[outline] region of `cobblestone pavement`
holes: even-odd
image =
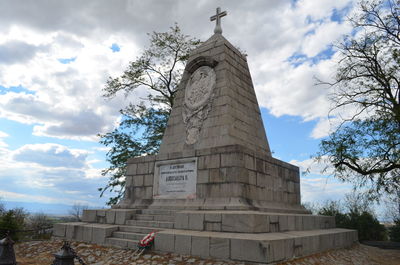
[[[71,246],[84,261],[89,265],[123,265],[146,264],[157,265],[161,264],[170,265],[176,264],[177,265],[186,264],[219,265],[226,264],[245,265],[245,263],[230,262],[207,259],[183,255],[171,254],[163,254],[147,252],[135,261],[133,254],[135,250],[130,250],[106,247],[78,242],[72,242]],[[348,249],[334,250],[290,261],[278,264],[281,265],[308,265],[310,264],[319,265],[400,265],[400,250],[387,250],[361,245],[357,245]],[[48,241],[35,241],[19,243],[14,247],[19,265],[50,265],[54,259],[53,253],[59,252],[63,241],[57,239],[53,239]],[[75,264],[79,264],[76,260]]]

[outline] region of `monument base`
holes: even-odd
[[[173,252],[181,254],[235,261],[266,264],[278,262],[316,253],[330,249],[348,247],[357,242],[357,231],[353,230],[335,228],[335,222],[334,217],[305,214],[260,212],[261,211],[181,210],[147,208],[149,209],[120,209],[98,210],[85,210],[83,218],[85,222],[56,224],[54,230],[54,236],[62,238],[118,247],[135,249],[139,240],[152,231],[158,231],[155,238],[154,250],[161,252]]]

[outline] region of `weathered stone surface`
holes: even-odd
[[[205,257],[209,257],[210,255],[209,251],[210,247],[209,237],[193,236],[192,237],[192,238],[191,254],[195,256]]]
[[[174,252],[181,254],[183,254],[190,255],[191,253],[192,240],[192,236],[190,235],[175,235],[175,248]]]
[[[211,237],[210,240],[210,250],[209,248],[210,257],[221,259],[229,259],[230,257],[230,244],[229,239],[225,238],[219,238]]]
[[[155,244],[154,246],[155,250],[159,251],[168,252],[174,252],[175,248],[175,236],[174,234],[158,233],[156,238],[155,239]]]

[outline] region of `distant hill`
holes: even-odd
[[[66,216],[69,215],[69,210],[70,212],[72,205],[62,204],[40,203],[29,202],[7,201],[2,200],[1,203],[3,203],[6,209],[10,209],[18,207],[22,207],[30,213],[44,213],[48,215]],[[97,208],[102,208],[105,206],[97,206],[99,207],[94,207]]]

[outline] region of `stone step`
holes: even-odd
[[[109,246],[116,247],[125,248],[136,249],[139,240],[135,240],[125,239],[113,237],[110,237],[105,239],[105,244]]]
[[[156,236],[154,250],[162,252],[172,252],[185,255],[199,256],[205,258],[229,259],[234,261],[243,262],[247,264],[275,264],[296,257],[306,256],[331,249],[349,247],[357,242],[357,230],[337,229],[326,229],[303,231],[294,231],[279,233],[232,233],[218,232],[178,230],[177,229],[160,231]]]
[[[158,215],[142,214],[138,214],[140,215],[136,215],[135,218],[136,220],[140,220],[157,221],[163,221],[174,222],[175,218],[174,216],[168,215]]]
[[[174,224],[174,222],[162,221],[154,221],[136,220],[127,220],[126,223],[127,225],[136,226],[152,227],[157,228],[173,228]]]
[[[160,209],[145,209],[141,210],[142,215],[143,214],[158,215],[174,215],[176,211],[172,210]]]
[[[119,232],[129,232],[133,233],[148,234],[156,229],[147,227],[133,226],[119,226]]]
[[[154,215],[148,215],[142,214],[138,214],[137,216],[136,214],[134,218],[137,220],[141,220],[154,221]]]
[[[114,238],[127,239],[137,241],[141,240],[142,238],[146,236],[146,234],[137,233],[127,232],[113,232],[112,237]]]

